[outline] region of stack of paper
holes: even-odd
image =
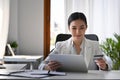
[[[20,73],[14,73],[10,75],[13,76],[20,77],[33,78],[44,78],[49,76],[47,75],[36,75],[38,74],[34,75],[30,75],[32,74],[29,72],[22,72]]]
[[[41,70],[31,70],[33,71],[27,70],[29,71],[23,71],[17,72],[13,72],[9,74],[11,76],[22,77],[35,78],[44,78],[50,76],[65,76],[67,74],[64,72],[60,72],[52,71],[48,72],[47,70],[39,71]]]

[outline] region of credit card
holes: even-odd
[[[94,55],[94,60],[96,60],[102,58],[103,58],[104,55]]]

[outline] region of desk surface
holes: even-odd
[[[120,69],[119,71],[115,70],[117,71],[103,71],[91,70],[89,71],[87,72],[89,73],[72,73],[68,72],[66,76],[54,76],[43,78],[44,79],[120,79]],[[0,79],[27,79],[24,77],[20,77],[6,76],[0,76]],[[3,72],[6,70],[1,70],[0,73],[2,71]],[[9,70],[7,71],[11,71],[13,70]]]
[[[2,65],[6,68],[4,69],[0,69],[0,74],[2,73],[6,73],[14,71],[23,70],[26,66],[26,64],[4,64]],[[20,79],[20,77],[16,77],[8,76],[2,76],[0,75],[0,79],[17,79],[15,78]]]
[[[20,70],[25,68],[26,66],[26,64],[3,64],[3,66],[4,66],[6,70]]]
[[[67,75],[65,76],[57,76],[49,77],[46,79],[120,79],[120,70],[116,71],[118,70],[114,71],[99,71],[95,70],[92,70],[88,71],[88,73],[67,73]]]

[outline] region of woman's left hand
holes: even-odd
[[[104,62],[103,58],[102,58],[95,60],[96,63],[100,69],[105,70],[107,69],[107,65],[105,61]]]

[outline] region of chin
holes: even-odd
[[[80,37],[77,36],[72,37],[76,40],[78,40],[78,41],[83,39],[83,36],[78,36]]]
[[[83,39],[82,35],[81,37],[76,37],[76,40],[82,40]]]
[[[76,40],[81,40],[83,38],[79,37],[76,37]]]

